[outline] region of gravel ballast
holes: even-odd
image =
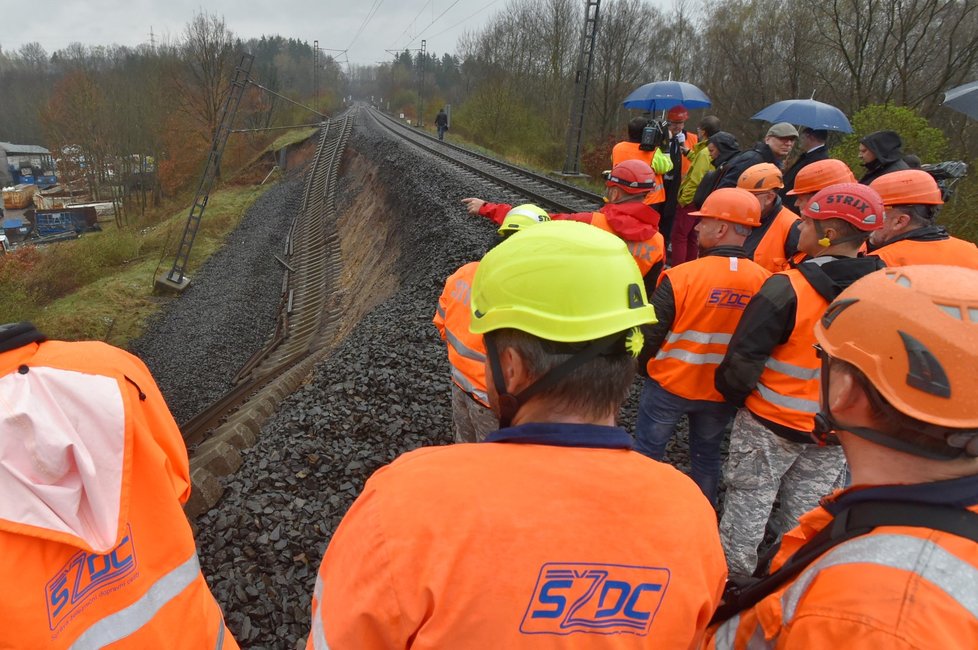
[[[469,196],[518,203],[520,198],[401,144],[385,132],[358,125],[347,146],[374,164],[390,182],[383,191],[342,174],[338,210],[354,210],[359,193],[385,191],[387,210],[372,216],[395,228],[397,290],[359,322],[300,390],[285,400],[264,428],[255,446],[243,452],[244,465],[225,481],[224,499],[197,520],[197,540],[203,570],[241,648],[303,648],[309,630],[311,597],[319,562],[335,528],[371,473],[402,453],[420,446],[451,443],[449,372],[445,347],[431,321],[445,278],[463,264],[481,257],[495,241],[495,227],[488,220],[467,215],[459,199]],[[196,352],[197,362],[180,361],[166,342],[148,342],[149,332],[137,349],[159,351],[150,364],[169,400],[190,377],[200,377],[205,356],[229,379],[251,352],[238,361],[218,357],[231,347],[216,341]],[[263,290],[270,306],[258,346],[273,326],[281,274],[266,288],[235,287],[241,274],[223,272],[231,261],[211,262],[194,279],[199,294],[240,296],[240,302]],[[233,340],[239,336],[226,321],[218,328],[210,310],[220,310],[220,303],[188,307],[180,319],[161,319],[178,332],[208,323],[197,335],[213,329]],[[204,407],[213,397],[185,395],[172,405],[185,413]],[[632,427],[638,384],[623,414],[623,426]],[[213,265],[217,286],[211,290],[207,273]],[[282,250],[277,242],[268,249],[272,267],[277,264],[269,253]],[[243,263],[251,272],[260,254]],[[247,237],[234,235],[235,248]],[[166,327],[151,330],[166,336]]]

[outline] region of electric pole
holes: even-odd
[[[585,17],[580,50],[575,75],[574,97],[571,109],[569,127],[567,133],[567,152],[562,174],[566,176],[581,176],[580,167],[580,157],[582,144],[587,94],[591,72],[597,32],[600,0],[585,0]]]

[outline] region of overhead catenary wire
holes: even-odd
[[[253,80],[249,79],[248,82],[264,91],[281,98],[289,102],[306,109],[324,118],[328,118],[328,116],[308,106],[272,90]]]
[[[367,14],[346,50],[350,50],[372,19],[379,9],[383,2],[383,0],[374,0],[374,2],[369,9]]]
[[[233,133],[243,133],[291,129],[313,127],[319,127],[323,125],[320,123],[311,123],[305,124],[283,126],[268,127],[245,129],[234,129],[229,132]]]
[[[432,0],[428,0],[421,8],[418,13],[406,26],[404,30],[400,36],[395,40],[395,43],[403,37],[408,34],[408,32],[418,19],[424,11],[432,2]]]
[[[472,14],[456,23],[433,35],[428,37],[432,39],[442,35],[469,20],[499,2],[501,0],[493,0]]]
[[[423,35],[428,29],[445,15],[449,11],[458,4],[461,0],[455,0],[425,27],[408,42],[403,48],[406,48]]]

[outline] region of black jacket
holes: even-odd
[[[731,133],[720,131],[708,139],[718,150],[718,156],[713,162],[714,168],[705,174],[697,188],[692,204],[697,207],[701,207],[706,198],[716,186],[720,178],[722,178],[729,163],[740,154],[739,145],[735,137]]]
[[[892,131],[879,131],[865,136],[860,142],[876,156],[876,160],[870,163],[862,163],[867,170],[865,174],[860,178],[859,183],[868,185],[877,178],[888,173],[910,169],[909,165],[903,160],[902,141],[897,133]]]
[[[774,164],[780,169],[783,165],[781,160],[776,157],[770,147],[765,142],[759,141],[751,148],[731,159],[715,187],[715,189],[730,187],[736,187],[738,179],[745,170],[754,165],[766,162]]]
[[[822,145],[817,148],[802,154],[791,166],[784,174],[783,180],[784,184],[784,188],[778,192],[782,199],[784,206],[797,213],[797,209],[794,195],[789,197],[786,193],[794,189],[796,178],[799,171],[806,166],[815,162],[828,159],[829,158],[827,146]]]
[[[794,329],[798,304],[797,297],[787,276],[777,273],[765,282],[748,304],[728,346],[728,350],[715,375],[715,386],[729,403],[742,407],[746,398],[755,388],[767,361],[775,347],[788,341]],[[797,267],[814,288],[827,300],[832,301],[847,287],[863,276],[885,267],[881,259],[874,256],[836,258],[827,256],[805,261]],[[776,434],[796,442],[812,442],[807,432],[802,432],[759,418],[764,425]]]
[[[436,116],[435,121],[435,126],[443,126],[448,127],[448,116],[444,111],[440,111]]]

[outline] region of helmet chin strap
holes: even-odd
[[[820,411],[815,415],[813,431],[809,434],[819,446],[831,446],[841,444],[836,432],[842,430],[879,445],[915,456],[938,460],[949,460],[969,455],[966,449],[947,445],[943,451],[928,449],[872,428],[848,425],[839,422],[835,419],[827,400],[829,388],[829,358],[822,352],[822,365],[820,379]],[[882,412],[881,396],[869,389],[865,394],[876,412]]]
[[[620,345],[622,340],[629,332],[619,332],[594,341],[559,365],[553,368],[516,395],[510,394],[507,389],[496,344],[492,337],[485,337],[486,350],[492,372],[494,385],[497,395],[498,416],[500,428],[509,428],[519,408],[535,395],[557,383],[579,367]]]

